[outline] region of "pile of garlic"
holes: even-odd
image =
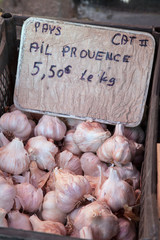
[[[140,173],[138,169],[142,163],[144,150],[143,144],[144,140],[144,132],[140,127],[132,129],[126,128],[121,124],[117,124],[115,128],[114,134],[109,131],[106,125],[95,122],[85,121],[77,121],[69,119],[62,120],[56,117],[44,115],[39,117],[33,122],[33,116],[24,113],[12,107],[10,112],[3,114],[0,119],[0,226],[33,231],[43,232],[86,239],[101,240],[133,240],[137,239],[136,225],[139,218],[133,211],[139,204],[141,192],[140,189]]]

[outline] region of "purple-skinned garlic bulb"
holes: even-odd
[[[123,217],[118,219],[119,221],[119,231],[116,237],[116,240],[135,240],[137,239],[136,228],[134,222],[131,221]]]
[[[39,219],[36,215],[32,215],[30,218],[30,221],[32,225],[34,231],[41,232],[50,233],[64,236],[66,235],[66,231],[64,225],[62,223],[50,221],[43,221]]]
[[[66,170],[55,168],[54,173],[56,181],[55,182],[55,191],[56,195],[57,207],[63,211],[64,213],[68,213],[72,211],[77,205],[79,203],[83,200],[84,200],[84,195],[90,194],[91,192],[91,187],[88,181],[85,177],[80,175],[76,175]]]
[[[81,153],[81,151],[75,142],[74,143],[73,136],[75,132],[75,130],[70,130],[68,131],[67,132],[64,138],[64,143],[63,150],[67,150],[74,154],[74,155],[78,155],[78,157]]]
[[[43,220],[50,220],[56,222],[60,222],[64,224],[66,220],[66,215],[65,213],[61,211],[62,210],[58,208],[56,202],[56,196],[55,191],[51,191],[47,193],[44,198],[42,208],[42,216]]]
[[[55,156],[58,151],[58,147],[52,142],[47,140],[47,138],[43,136],[38,136],[29,139],[25,147],[29,155],[31,161],[36,161],[39,168],[43,170],[52,170],[56,165],[54,156]]]
[[[7,138],[11,138],[12,139],[16,137],[24,141],[28,139],[31,133],[32,129],[31,124],[30,124],[28,119],[26,115],[20,111],[18,110],[14,110],[16,111],[4,113],[1,117],[0,120],[0,127],[1,131],[5,134]]]
[[[63,121],[56,117],[45,115],[43,115],[40,119],[37,125],[34,129],[34,132],[35,136],[45,136],[47,138],[52,139],[56,141],[59,141],[63,139],[65,135],[66,131],[66,126]]]
[[[65,169],[69,169],[70,170],[76,174],[78,175],[82,175],[82,170],[80,161],[79,157],[75,155],[67,150],[63,150],[65,151],[58,153],[60,154],[57,154],[56,158],[56,162],[59,168]]]
[[[40,209],[43,199],[43,193],[41,189],[37,189],[32,185],[28,183],[21,183],[23,184],[18,184],[14,187],[16,187],[16,197],[19,201],[23,209],[24,210],[31,213],[35,212]]]
[[[124,126],[121,124],[117,124],[115,128],[115,131],[113,136],[108,139],[101,145],[97,151],[97,155],[101,161],[103,161],[109,163],[113,163],[116,165],[124,165],[132,161],[132,160],[136,153],[136,149],[140,146],[138,144],[133,141],[127,139],[124,135]]]
[[[28,230],[32,230],[32,226],[29,219],[29,215],[22,213],[21,213],[17,210],[13,210],[9,212],[8,215],[8,227],[18,229]]]
[[[0,169],[8,173],[13,174],[20,174],[28,170],[29,165],[30,161],[27,151],[24,148],[23,142],[17,138],[14,138],[12,141],[3,147],[0,148]]]
[[[132,206],[135,204],[135,195],[133,187],[129,185],[126,181],[122,180],[120,176],[117,171],[113,168],[112,168],[110,172],[109,178],[101,185],[101,182],[97,189],[96,194],[97,199],[101,201],[105,201],[111,209],[114,213],[115,212],[123,208],[124,208],[125,205]]]
[[[82,152],[96,152],[97,150],[105,140],[111,136],[111,133],[107,130],[105,131],[102,127],[100,123],[87,121],[85,122],[83,122],[78,125],[74,134],[73,135],[73,139],[79,148]]]
[[[4,178],[1,175],[0,177],[0,208],[2,208],[6,210],[6,212],[9,212],[12,208],[13,207],[16,194],[16,190],[14,185],[10,183]]]
[[[96,177],[100,175],[100,172],[98,166],[101,166],[101,169],[103,173],[104,176],[108,168],[106,163],[104,163],[101,161],[99,159],[96,154],[95,154],[91,152],[85,152],[87,153],[83,153],[80,159],[82,169],[84,173],[84,175],[88,175],[91,176]]]

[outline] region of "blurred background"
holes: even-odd
[[[18,14],[23,15],[27,15],[57,18],[78,19],[82,19],[100,22],[109,23],[127,24],[145,26],[159,26],[160,22],[160,0],[34,0],[0,0],[0,6],[5,12],[9,12]]]

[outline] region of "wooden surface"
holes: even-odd
[[[73,117],[83,119],[93,119],[97,121],[114,124],[120,122],[130,126],[135,126],[139,124],[142,118],[149,86],[151,72],[154,54],[155,43],[152,35],[142,32],[82,24],[34,18],[28,18],[23,27],[22,34],[14,98],[14,102],[17,107],[23,110],[46,113],[58,116]]]
[[[160,220],[160,143],[158,143],[157,146],[157,195],[158,209],[158,214]]]

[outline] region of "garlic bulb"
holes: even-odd
[[[106,163],[101,162],[97,156],[97,155],[91,152],[87,152],[83,154],[82,155],[80,159],[81,166],[83,171],[85,175],[93,176],[96,177],[100,175],[99,169],[98,166],[101,166],[101,170],[103,171],[103,175],[105,175],[105,171],[106,172],[108,168]]]
[[[50,141],[47,140],[46,137],[42,136],[38,136],[29,139],[25,147],[29,155],[31,161],[36,161],[39,168],[43,170],[52,170],[56,165],[54,157],[55,155],[58,151],[58,149],[55,144]]]
[[[84,152],[96,152],[97,150],[104,141],[111,135],[109,131],[107,130],[105,131],[100,124],[96,122],[92,122],[86,121],[87,122],[80,123],[77,127],[75,132],[73,136],[73,138],[75,142],[78,146],[81,151]]]
[[[51,191],[47,193],[44,198],[42,208],[42,216],[43,220],[50,220],[56,222],[60,222],[64,224],[66,220],[66,214],[59,209],[57,207],[56,200],[56,196],[55,191]]]
[[[121,218],[117,219],[119,220],[119,231],[116,237],[116,240],[135,240],[137,239],[136,234],[136,230],[134,222],[131,221],[125,218]]]
[[[91,187],[87,179],[83,176],[79,175],[75,175],[71,173],[68,171],[61,169],[57,169],[57,167],[54,171],[56,181],[55,184],[56,199],[57,203],[57,207],[63,211],[64,213],[68,213],[72,211],[80,201],[82,201],[84,197],[84,195],[92,193],[91,192]]]
[[[47,172],[39,169],[36,162],[35,161],[31,161],[29,168],[30,170],[30,182],[34,187],[38,188],[42,188],[45,184],[49,178],[50,174],[50,172]]]
[[[12,138],[16,137],[20,139],[21,140],[27,140],[31,134],[32,128],[30,124],[26,115],[20,111],[18,110],[16,110],[12,112],[8,112],[2,115],[0,119],[0,128],[3,133],[8,137],[12,137]]]
[[[50,138],[56,141],[59,141],[63,139],[65,135],[66,131],[66,126],[63,121],[56,117],[45,115],[43,115],[40,119],[37,125],[34,130],[35,137],[41,135],[47,137],[45,138]]]
[[[0,227],[8,227],[8,225],[7,221],[5,217],[7,212],[5,209],[1,208],[0,209]]]
[[[11,210],[14,204],[14,200],[16,195],[16,191],[15,186],[7,182],[7,180],[5,180],[1,175],[0,178],[0,208],[2,208],[6,210],[8,213]]]
[[[132,140],[138,143],[143,143],[145,138],[145,134],[143,130],[140,126],[136,126],[138,127],[131,128],[125,127],[124,130],[124,136],[130,140]]]
[[[27,152],[24,148],[23,142],[21,141],[17,138],[15,138],[9,143],[5,146],[0,148],[0,166],[1,170],[5,171],[5,172],[13,174],[20,174],[26,171],[28,168],[30,161]]]
[[[10,142],[4,135],[1,131],[0,134],[0,147],[2,147],[6,145]]]
[[[124,127],[122,124],[117,124],[115,130],[114,135],[105,141],[99,148],[97,152],[97,155],[99,158],[101,160],[108,163],[113,163],[117,165],[123,165],[128,163],[132,160],[136,153],[136,146],[134,141],[129,140],[123,135]]]
[[[115,236],[118,232],[118,221],[117,217],[113,214],[108,206],[105,202],[95,201],[81,208],[76,216],[76,217],[73,223],[74,227],[78,230],[80,230],[84,227],[91,227],[91,230],[93,235],[93,239],[110,239]],[[97,237],[101,236],[101,238]]]
[[[140,182],[140,173],[132,163],[130,161],[130,163],[121,167],[117,166],[114,167],[114,168],[118,173],[119,174],[121,179],[124,180],[131,180],[132,182],[133,188],[135,189],[139,188]],[[108,167],[107,173],[109,177],[110,171],[112,171],[112,167],[111,167],[109,169]]]
[[[73,137],[75,130],[69,130],[66,134],[66,135],[64,139],[64,143],[63,150],[67,150],[76,155],[80,155],[81,153],[81,151],[74,141],[73,138]]]
[[[60,153],[56,156],[56,162],[58,166],[59,167],[63,169],[68,169],[72,171],[73,172],[78,175],[82,175],[82,170],[80,160],[78,156],[74,155],[70,152],[67,150],[64,151]]]
[[[34,231],[41,232],[51,233],[54,234],[61,235],[65,236],[66,235],[66,231],[64,225],[62,223],[50,221],[41,221],[36,215],[32,215],[30,218],[30,221],[32,225]]]
[[[31,213],[37,211],[39,209],[40,209],[43,199],[43,193],[41,189],[37,189],[32,185],[28,183],[21,183],[23,184],[18,184],[14,187],[16,187],[16,196],[18,199],[24,211],[31,212]]]
[[[109,178],[101,185],[103,186],[99,186],[97,191],[96,194],[97,198],[101,201],[105,201],[111,209],[111,210],[115,212],[119,210],[125,206],[123,205],[126,205],[131,206],[135,204],[135,196],[134,191],[132,186],[131,186],[125,181],[120,178],[120,176],[117,171],[113,168],[112,168],[110,172]]]
[[[32,230],[32,227],[29,219],[29,215],[22,213],[21,214],[18,210],[14,210],[8,213],[8,226],[11,228],[19,229],[28,230]]]
[[[94,240],[109,240],[116,236],[118,232],[119,228],[118,222],[117,219],[109,217],[107,218],[108,217],[96,216],[91,223],[90,227],[92,234]]]
[[[77,125],[85,121],[82,120],[69,118],[66,118],[65,120],[66,124],[69,129],[76,129]]]

